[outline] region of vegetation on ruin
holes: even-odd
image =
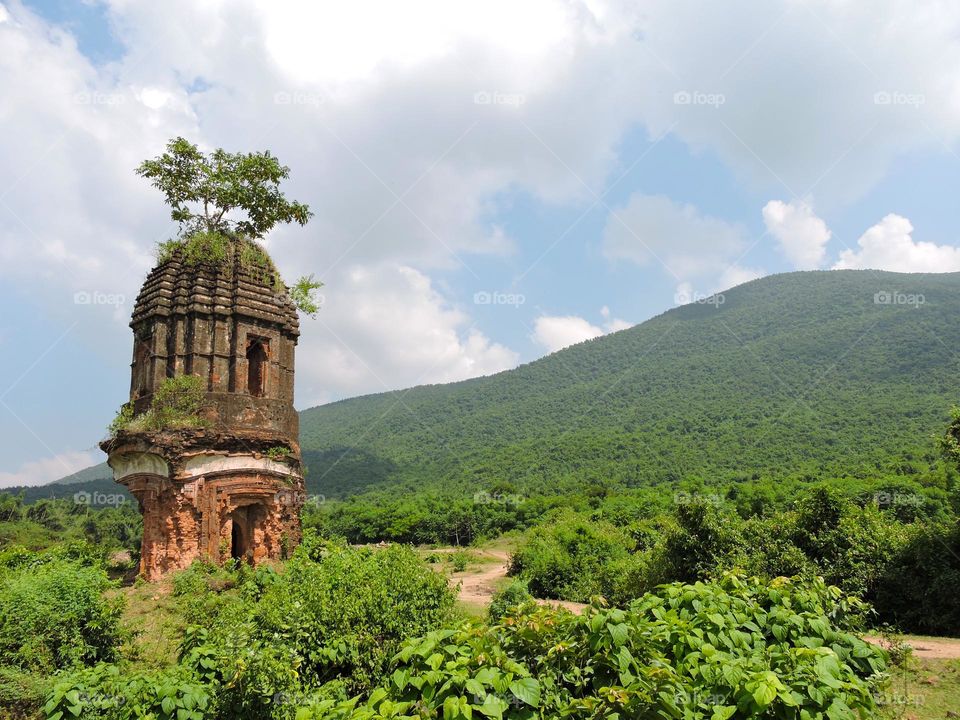
[[[308,206],[288,200],[279,189],[279,182],[289,177],[289,169],[268,152],[229,153],[219,148],[208,154],[201,152],[197,146],[179,136],[168,142],[165,153],[154,159],[144,161],[137,169],[137,174],[150,180],[164,195],[171,208],[171,218],[180,225],[180,236],[187,237],[199,231],[216,232],[255,239],[262,239],[276,224],[294,222],[304,226],[311,216]]]
[[[289,168],[268,152],[230,153],[219,148],[207,154],[180,136],[168,142],[165,153],[140,165],[135,171],[163,193],[171,211],[171,217],[179,226],[178,237],[159,243],[157,250],[158,261],[163,263],[179,251],[184,262],[191,265],[207,264],[218,266],[232,273],[235,263],[264,282],[272,283],[276,292],[288,294],[302,312],[313,316],[319,309],[315,291],[323,285],[309,276],[301,277],[289,290],[284,284],[274,263],[260,242],[277,224],[293,223],[305,226],[312,214],[307,205],[285,198],[279,183],[289,177]]]
[[[157,432],[168,430],[208,427],[208,423],[200,414],[206,391],[206,385],[202,377],[192,375],[181,375],[164,379],[153,393],[150,408],[139,415],[134,415],[132,403],[125,403],[109,427],[110,434],[115,437],[121,431],[136,432]]]
[[[265,455],[272,460],[281,461],[288,457],[291,453],[291,449],[284,445],[279,445],[277,446],[273,446],[267,449]]]

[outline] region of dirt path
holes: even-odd
[[[509,553],[504,551],[488,550],[477,553],[480,559],[490,561],[490,565],[479,570],[453,574],[452,581],[461,583],[459,598],[462,602],[472,605],[489,605],[493,596],[507,576],[509,565]],[[581,612],[586,605],[581,603],[557,600],[537,599],[540,604],[566,608],[574,612]]]
[[[905,636],[902,641],[912,647],[914,656],[924,659],[960,659],[960,639],[944,638],[933,638],[913,636]],[[882,638],[871,636],[864,636],[864,640],[872,644],[883,647],[885,643]]]
[[[488,605],[497,589],[500,582],[506,577],[509,566],[509,554],[501,551],[483,551],[476,554],[482,559],[489,559],[493,562],[479,570],[456,573],[452,576],[453,582],[461,582],[460,595],[460,600],[470,605]]]

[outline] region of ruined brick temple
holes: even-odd
[[[157,266],[147,278],[138,297],[131,321],[134,339],[130,400],[137,415],[149,410],[154,392],[167,377],[196,374],[207,384],[200,415],[204,427],[147,431],[123,430],[102,444],[115,478],[137,498],[144,522],[140,573],[150,581],[201,558],[220,563],[234,557],[253,563],[285,556],[301,539],[299,514],[304,500],[298,433],[298,416],[293,407],[295,346],[300,332],[296,308],[285,292],[276,292],[271,274],[245,270],[236,259],[231,266],[186,263],[179,252]]]

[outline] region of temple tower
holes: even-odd
[[[299,333],[297,310],[273,271],[243,266],[239,250],[223,263],[189,262],[182,250],[177,250],[150,272],[137,299],[131,322],[134,338],[130,401],[135,417],[150,411],[156,393],[166,379],[186,375],[198,376],[205,392],[195,426],[143,428],[135,420],[102,444],[116,481],[126,486],[138,500],[144,523],[140,573],[150,581],[200,558],[220,563],[234,557],[253,563],[285,557],[301,539],[299,513],[305,497],[298,437],[298,416],[293,407],[295,348]]]

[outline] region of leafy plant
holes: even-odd
[[[297,718],[328,717],[377,719],[399,717],[581,718],[654,717],[736,719],[768,717],[809,720],[849,718],[874,710],[873,691],[884,683],[885,654],[849,633],[851,618],[859,615],[859,603],[820,581],[794,581],[782,578],[771,584],[730,574],[716,584],[668,585],[644,597],[625,610],[591,606],[582,615],[528,604],[509,612],[495,626],[472,625],[438,631],[407,643],[394,660],[392,672],[367,698],[300,711]]]
[[[211,700],[208,689],[184,667],[178,666],[156,673],[123,672],[118,665],[104,663],[63,676],[54,686],[48,696],[42,710],[47,720],[63,720],[75,718],[98,720],[203,720],[208,717]]]
[[[98,564],[85,564],[75,559],[50,557],[37,559],[27,564],[18,563],[0,574],[0,664],[41,673],[50,673],[57,669],[114,659],[123,635],[119,623],[122,606],[122,599],[105,600],[102,593],[113,585]]]
[[[150,180],[164,195],[171,208],[171,218],[180,224],[180,237],[187,237],[201,231],[215,236],[237,235],[253,239],[260,239],[277,224],[295,222],[304,226],[311,216],[308,206],[301,203],[287,200],[279,188],[280,181],[289,177],[289,168],[280,164],[269,152],[249,153],[229,153],[220,148],[207,155],[181,136],[168,142],[166,152],[154,159],[145,161],[137,168],[137,174]],[[244,213],[245,219],[233,219],[234,210]]]
[[[287,290],[289,295],[299,310],[304,313],[311,316],[315,316],[320,311],[321,301],[315,292],[323,286],[323,283],[315,280],[313,274],[299,278],[297,282]]]
[[[452,566],[453,572],[463,572],[467,569],[468,565],[473,559],[473,555],[468,551],[461,549],[457,549],[449,555],[448,559]]]
[[[524,581],[514,579],[506,587],[494,594],[488,609],[488,616],[493,623],[498,621],[514,608],[526,605],[535,601]]]

